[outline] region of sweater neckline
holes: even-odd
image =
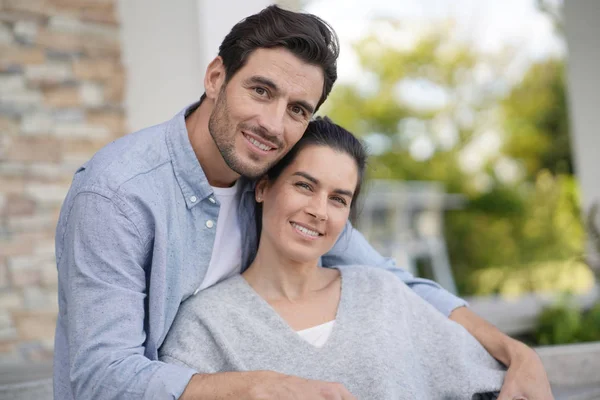
[[[340,298],[334,321],[336,321],[327,340],[321,347],[317,347],[309,343],[301,337],[273,307],[252,288],[241,274],[235,277],[243,291],[258,305],[260,313],[266,317],[265,323],[273,329],[282,332],[287,341],[305,349],[315,352],[324,352],[335,345],[339,338],[343,333],[346,317],[346,311],[348,307],[348,294],[345,289],[346,283],[346,278],[345,274],[341,268],[336,268],[340,273]]]

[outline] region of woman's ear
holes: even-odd
[[[255,189],[255,199],[257,203],[262,203],[268,187],[269,181],[267,177],[263,176],[257,183]]]
[[[205,74],[204,81],[205,91],[207,98],[214,100],[217,98],[225,81],[226,73],[222,58],[218,55],[208,66]]]

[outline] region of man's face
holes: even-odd
[[[209,121],[209,131],[217,147],[228,166],[238,174],[252,178],[259,178],[274,164],[289,151],[302,136],[322,94],[324,83],[324,75],[320,67],[306,63],[284,48],[262,49],[255,50],[248,58],[246,65],[236,72],[230,80],[222,85]]]

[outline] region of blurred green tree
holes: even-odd
[[[534,179],[537,172],[545,168],[555,174],[573,174],[573,167],[569,133],[569,122],[565,88],[565,70],[563,60],[550,59],[538,63],[531,66],[521,83],[513,88],[510,93],[502,102],[505,116],[507,135],[504,152],[508,155],[520,161],[524,164],[528,178]]]
[[[384,20],[375,23],[373,33],[356,43],[355,50],[364,73],[362,82],[341,83],[334,89],[323,111],[339,123],[365,139],[372,147],[370,178],[443,181],[448,192],[464,194],[469,200],[466,209],[450,212],[447,216],[445,232],[454,274],[461,295],[502,292],[502,280],[517,270],[523,277],[534,264],[559,265],[555,261],[579,260],[583,251],[583,228],[580,220],[578,190],[573,176],[565,95],[564,64],[562,60],[544,60],[531,66],[519,83],[511,84],[504,73],[513,55],[509,49],[497,56],[479,54],[468,45],[455,40],[451,24],[427,31],[412,43],[407,44],[409,35],[398,22]],[[534,277],[521,285],[523,291],[538,290]],[[477,271],[500,267],[501,274],[477,275]],[[482,284],[482,276],[492,276],[497,282]],[[549,284],[541,282],[540,287],[547,289]]]

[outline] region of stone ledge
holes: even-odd
[[[539,355],[546,369],[550,382],[555,385],[573,387],[580,387],[588,385],[596,385],[600,387],[600,342],[538,347],[535,350]]]
[[[0,365],[0,399],[23,400],[51,400],[53,397],[52,374],[52,363],[23,363],[13,364],[5,363]]]
[[[560,296],[559,292],[552,294],[528,294],[513,300],[504,299],[498,296],[480,297],[467,298],[471,309],[477,314],[481,316],[497,327],[503,332],[509,335],[516,335],[532,331],[535,327],[536,320],[539,314],[545,307],[556,303]],[[597,301],[600,299],[600,287],[597,283],[588,293],[574,297],[575,304],[582,309],[591,307]]]
[[[596,400],[600,399],[600,385],[593,385],[595,386],[575,387],[571,387],[553,386],[552,390],[556,400]]]

